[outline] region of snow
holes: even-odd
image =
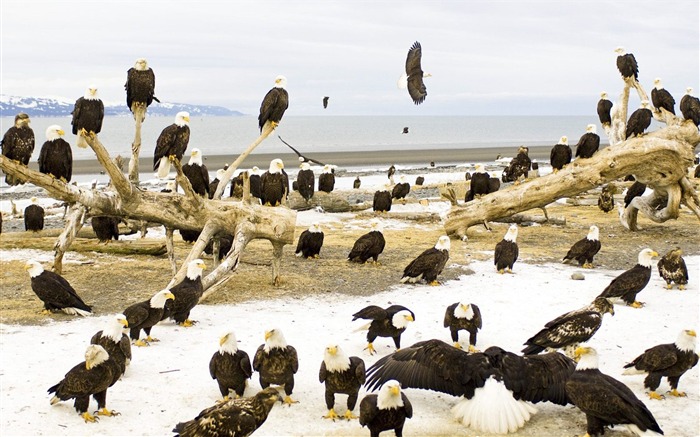
[[[239,347],[252,356],[262,342],[265,329],[281,328],[289,344],[297,347],[300,363],[293,396],[299,404],[274,407],[266,423],[254,434],[262,436],[341,435],[369,435],[356,421],[330,421],[320,418],[326,413],[323,387],[318,381],[318,372],[325,346],[338,343],[348,354],[363,357],[368,367],[379,358],[395,351],[392,340],[381,337],[374,343],[379,355],[368,356],[364,333],[355,331],[350,315],[368,305],[402,304],[413,310],[417,318],[402,335],[402,346],[436,337],[450,343],[449,331],[441,326],[446,306],[462,299],[479,305],[485,325],[479,334],[477,345],[482,351],[493,344],[518,353],[523,342],[556,316],[588,304],[621,271],[585,270],[562,264],[529,264],[527,259],[516,262],[513,275],[498,275],[491,262],[454,259],[449,262],[463,265],[466,274],[439,287],[398,285],[367,298],[330,293],[321,297],[287,297],[278,300],[256,301],[233,305],[198,305],[190,316],[200,323],[186,329],[165,321],[153,328],[153,335],[162,341],[149,347],[133,349],[133,360],[124,377],[108,390],[107,407],[121,412],[120,416],[103,418],[96,424],[85,424],[68,401],[51,407],[46,390],[82,359],[91,336],[105,326],[109,316],[80,318],[34,326],[0,325],[2,357],[0,378],[2,414],[0,426],[1,435],[170,435],[174,424],[190,419],[220,398],[217,384],[209,377],[208,363],[221,335],[233,329],[239,341]],[[687,291],[666,290],[656,271],[638,299],[647,303],[641,310],[617,304],[614,318],[606,314],[603,325],[589,344],[598,350],[601,370],[627,384],[650,409],[667,436],[694,436],[700,434],[700,402],[698,366],[683,375],[679,389],[688,393],[686,398],[667,397],[664,401],[649,400],[644,391],[642,375],[622,375],[623,366],[652,345],[674,342],[681,329],[698,329],[700,255],[685,258],[692,276]],[[414,417],[406,422],[404,436],[451,435],[484,435],[456,423],[449,410],[459,399],[432,391],[405,389],[414,407]],[[569,435],[585,433],[585,417],[576,407],[536,404],[537,412],[515,435]],[[258,374],[254,374],[246,393],[247,397],[259,390]],[[337,395],[335,411],[344,414],[346,396]],[[574,281],[569,278],[573,272],[583,272],[586,280]],[[658,392],[666,392],[670,388],[664,379]],[[605,435],[630,435],[618,429]],[[371,266],[347,266],[361,271]]]

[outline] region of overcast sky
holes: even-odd
[[[279,1],[63,1],[1,0],[2,91],[3,95],[80,97],[89,83],[97,85],[103,101],[123,102],[126,72],[138,57],[146,57],[156,76],[156,95],[163,101],[218,105],[256,115],[261,101],[279,73],[287,76],[290,99],[289,115],[541,115],[546,114],[591,115],[602,89],[616,97],[622,87],[613,52],[618,45],[635,54],[640,67],[640,80],[649,92],[656,77],[660,77],[679,102],[687,86],[700,90],[700,10],[699,1],[445,1]],[[404,67],[407,50],[417,39],[423,46],[423,70],[434,75],[426,80],[428,96],[423,105],[415,106],[406,92],[395,85]],[[329,108],[324,111],[321,104],[322,96],[330,96]]]

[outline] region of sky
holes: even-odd
[[[100,1],[53,1],[1,0],[1,93],[11,95],[79,98],[90,83],[98,86],[102,100],[123,103],[126,72],[137,58],[145,57],[157,76],[156,94],[162,101],[217,105],[257,115],[260,103],[279,73],[286,76],[291,100],[287,115],[587,115],[593,112],[601,90],[617,96],[622,88],[613,50],[620,45],[635,54],[640,67],[640,80],[649,92],[656,77],[661,77],[678,102],[688,86],[700,90],[700,7],[696,0],[654,1],[445,1],[441,2],[397,1]],[[404,68],[407,51],[416,40],[423,44],[423,70],[434,75],[426,80],[428,96],[424,104],[415,106],[406,92],[395,85]],[[323,96],[330,96],[329,108],[324,110],[321,104]]]

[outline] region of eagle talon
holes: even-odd
[[[95,414],[99,415],[100,416],[117,416],[122,414],[118,412],[113,410],[108,410],[105,406],[104,408],[95,412]]]
[[[330,419],[334,421],[340,417],[337,414],[334,410],[335,409],[330,409],[326,415],[322,416],[322,418],[326,419]]]
[[[632,303],[628,305],[635,308],[642,308],[645,304],[643,302],[635,301]]]
[[[283,399],[283,403],[288,405],[289,406],[293,405],[291,404],[299,403],[299,401],[294,400],[288,395]]]
[[[183,327],[191,327],[198,323],[198,322],[194,320],[186,319],[186,320],[177,324]]]
[[[144,340],[138,339],[138,340],[134,342],[134,345],[138,347],[143,347],[150,346],[150,343]]]
[[[374,348],[372,343],[369,343],[364,349],[364,350],[368,350],[369,354],[372,355],[376,354],[377,353],[375,349]]]
[[[479,353],[480,351],[475,346],[470,344],[468,350],[471,353]]]
[[[442,285],[439,281],[435,280],[429,283],[430,286],[438,286]]]
[[[679,285],[678,284],[678,289],[680,290],[684,290],[686,289],[685,285],[681,285],[683,284]]]
[[[669,290],[671,290],[673,287],[674,286],[670,283],[667,283],[665,288]]]
[[[687,394],[684,392],[680,392],[676,390],[678,389],[672,389],[672,390],[668,392],[671,396],[680,397],[687,397]]]
[[[650,399],[661,400],[665,399],[665,396],[659,394],[654,391],[652,391],[649,393],[649,397]]]
[[[81,416],[87,424],[89,422],[93,423],[99,421],[99,417],[95,416],[94,416],[88,412],[85,412],[81,414]]]
[[[358,419],[358,416],[354,415],[351,410],[346,410],[346,411],[343,417],[344,419],[349,421],[354,419]]]
[[[461,350],[462,349],[463,349],[460,343],[459,342],[455,342],[454,341],[453,346],[456,348]]]

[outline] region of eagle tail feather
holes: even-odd
[[[355,328],[352,332],[357,332],[370,330],[369,329],[372,322],[372,321],[369,322]]]
[[[88,311],[75,307],[65,307],[67,308],[63,308],[63,310],[66,314],[73,315],[79,315],[85,317],[89,316],[92,312]]]
[[[170,171],[170,162],[168,158],[169,157],[162,157],[159,164],[158,171],[158,178],[163,179],[167,177]]]
[[[401,75],[397,82],[397,87],[400,89],[407,89],[408,83],[408,77],[405,73]]]
[[[622,374],[625,375],[632,375],[645,374],[646,372],[642,370],[637,369],[634,365],[634,363],[629,363],[631,364],[626,365],[624,370]]]

